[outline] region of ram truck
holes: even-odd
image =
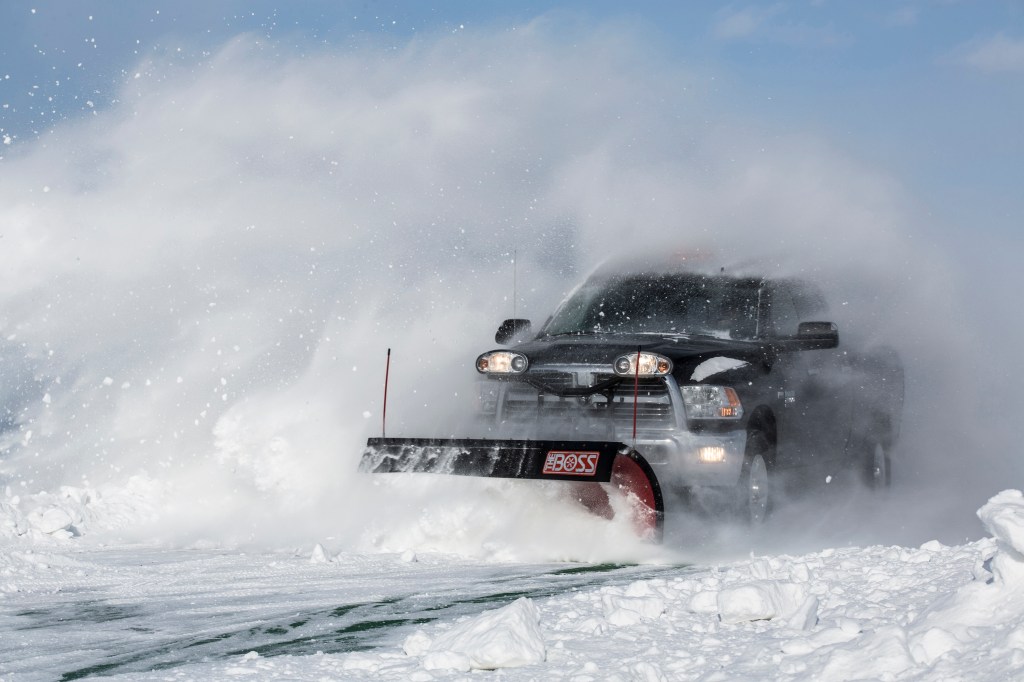
[[[608,514],[608,505],[595,483],[630,496],[638,510],[638,528],[660,535],[666,495],[705,510],[721,510],[755,524],[763,521],[777,501],[823,481],[854,479],[875,490],[890,486],[893,450],[899,436],[903,399],[903,371],[897,355],[890,349],[857,349],[842,341],[820,289],[806,281],[672,267],[601,268],[576,289],[537,330],[525,319],[505,319],[494,338],[499,347],[477,357],[483,438],[452,440],[420,439],[370,439],[361,464],[364,472],[416,471],[570,481],[576,497],[596,513]]]

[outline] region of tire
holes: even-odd
[[[888,451],[881,442],[869,440],[863,450],[862,474],[864,483],[869,489],[877,491],[888,489],[891,485],[891,460]]]
[[[773,504],[772,487],[772,472],[770,455],[771,447],[766,437],[757,431],[748,435],[746,452],[739,482],[735,491],[736,511],[740,520],[752,526],[762,525],[771,513]]]

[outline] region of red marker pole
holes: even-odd
[[[386,436],[386,421],[387,399],[390,364],[391,349],[388,347],[387,352],[386,369],[384,387],[383,409],[382,412],[382,438]]]
[[[637,421],[638,395],[639,373],[639,368],[641,351],[641,347],[638,345],[636,360],[634,383],[634,394],[633,417],[632,444],[634,451],[636,443]]]

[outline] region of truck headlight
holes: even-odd
[[[528,358],[524,354],[508,351],[492,351],[481,355],[476,359],[476,368],[478,372],[485,374],[520,374],[526,371],[529,364]]]
[[[634,352],[617,358],[613,364],[614,373],[621,376],[634,376],[638,373],[642,376],[648,377],[653,376],[663,376],[671,373],[673,365],[669,358],[657,354],[644,352],[639,353],[639,372],[637,372],[638,353]]]
[[[734,389],[730,387],[698,385],[686,385],[681,387],[687,419],[716,419],[735,420],[741,418],[743,414],[743,409],[740,401]]]

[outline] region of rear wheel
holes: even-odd
[[[748,436],[746,452],[739,483],[736,492],[737,511],[739,519],[752,525],[758,525],[764,522],[772,510],[771,477],[769,458],[771,447],[766,437],[762,434],[755,432]]]
[[[869,441],[864,449],[863,478],[867,487],[873,490],[883,490],[891,487],[891,460],[887,450],[881,442]]]

